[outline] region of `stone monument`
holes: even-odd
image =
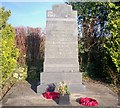
[[[73,11],[71,6],[66,4],[60,4],[58,5],[54,5],[52,8],[52,10],[48,10],[46,16],[46,32],[45,47],[45,51],[44,64],[43,71],[40,76],[41,76],[41,85],[39,86],[46,85],[52,83],[59,84],[59,82],[63,81],[67,83],[69,88],[70,93],[71,92],[75,92],[83,90],[82,79],[82,74],[83,73],[79,72],[78,52],[78,36],[77,17],[77,11]],[[37,88],[40,89],[40,87]],[[39,89],[38,92],[40,91]]]

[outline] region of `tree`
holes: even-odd
[[[113,63],[114,63],[115,67],[115,72],[116,78],[115,76],[114,81],[115,85],[120,76],[120,35],[119,37],[120,33],[120,14],[119,9],[120,11],[120,7],[119,3],[109,3],[110,12],[108,16],[109,17],[108,26],[108,27],[110,31],[110,36],[105,38],[107,39],[106,40],[104,46],[106,48],[107,54],[109,54]]]
[[[0,29],[0,34],[2,37],[1,41],[0,39],[2,45],[0,47],[0,52],[1,52],[0,56],[2,59],[0,69],[1,67],[2,81],[1,83],[4,84],[7,79],[12,76],[13,73],[17,65],[17,57],[19,56],[19,52],[15,45],[14,40],[15,36],[15,32],[13,27],[9,24],[7,24],[7,21],[11,13],[10,11],[6,11],[4,7],[3,6],[0,10],[0,16],[1,14],[0,22],[1,20]]]
[[[82,2],[68,2],[68,4],[72,5],[74,9],[78,11],[78,23],[79,31],[82,32],[82,39],[80,36],[79,45],[79,49],[81,57],[83,60],[82,64],[83,64],[84,60],[87,65],[83,65],[84,69],[85,67],[88,74],[89,72],[89,76],[93,76],[97,77],[101,79],[104,78],[104,82],[105,81],[109,80],[107,81],[114,82],[115,85],[115,83],[118,79],[120,76],[115,73],[119,73],[120,67],[120,40],[118,36],[120,33],[119,31],[120,27],[120,18],[119,16],[120,12],[118,11],[120,2],[111,3],[107,2],[88,2],[90,3],[85,2],[81,3]],[[105,41],[105,45],[104,43]]]
[[[107,24],[108,20],[108,15],[110,11],[110,9],[108,3],[108,2],[72,2],[68,2],[68,4],[72,5],[73,9],[77,10],[78,12],[78,25],[79,35],[82,34],[82,37],[79,37],[79,52],[80,58],[82,62],[81,63],[82,70],[86,72],[90,77],[95,79],[97,80],[101,80],[107,82],[112,82],[111,77],[108,71],[109,67],[105,58],[108,60],[106,53],[106,51],[104,47],[103,47],[105,39],[104,37],[109,36],[110,34]]]

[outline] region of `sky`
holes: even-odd
[[[52,5],[64,3],[65,2],[61,0],[57,2],[2,2],[2,6],[4,6],[6,10],[11,10],[11,15],[8,20],[7,22],[11,24],[14,27],[23,26],[27,27],[25,26],[35,27],[39,27],[43,29],[45,28],[46,22],[46,10],[50,10],[52,9]]]

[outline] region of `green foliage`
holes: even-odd
[[[5,11],[5,8],[3,6],[0,10],[0,30],[5,27],[7,22],[6,22],[8,19],[11,13],[9,9],[9,11]]]
[[[0,55],[2,59],[0,69],[1,67],[2,77],[2,84],[10,77],[12,76],[13,72],[14,72],[17,65],[17,57],[19,56],[19,52],[15,45],[14,40],[15,36],[15,32],[13,27],[9,24],[7,24],[7,19],[8,19],[10,15],[10,11],[6,11],[3,6],[0,10],[0,16],[1,14],[0,22],[1,20],[0,29],[0,35],[2,36],[1,43],[2,44],[0,48],[1,54],[2,55]]]
[[[120,72],[120,35],[119,37],[120,33],[120,10],[119,12],[120,8],[120,5],[118,5],[118,6],[113,3],[109,3],[109,6],[111,10],[110,11],[109,16],[108,14],[109,18],[108,27],[110,30],[110,37],[106,37],[106,41],[104,45],[104,46],[107,50],[107,52],[110,56],[112,59],[112,61],[115,65],[117,70],[116,70],[119,74]]]
[[[85,38],[81,38],[79,41],[78,48],[80,53],[83,54],[86,52],[88,52],[89,49],[85,47]]]
[[[82,71],[84,71],[92,78],[93,78],[97,80],[99,79],[105,82],[108,82],[116,84],[116,81],[118,81],[120,74],[116,74],[120,72],[120,37],[119,39],[120,31],[120,11],[119,13],[120,7],[119,2],[114,3],[104,2],[68,2],[68,4],[72,5],[74,9],[78,11],[78,25],[82,26],[82,31],[81,31],[79,27],[79,31],[82,32],[82,36],[79,41],[79,54]],[[97,27],[101,27],[98,29],[93,29]],[[105,45],[104,43],[105,41]]]
[[[112,81],[111,76],[109,73],[109,67],[114,67],[114,64],[111,63],[111,59],[109,55],[107,54],[106,53],[106,49],[103,47],[105,38],[103,37],[107,36],[108,33],[109,35],[109,28],[110,27],[106,26],[108,19],[109,21],[108,14],[110,12],[110,8],[108,4],[108,2],[71,2],[67,4],[69,4],[73,6],[73,10],[74,9],[78,11],[78,25],[81,25],[82,30],[79,29],[81,28],[78,28],[80,33],[82,32],[82,38],[79,39],[79,50],[80,62],[81,70],[85,72],[86,75],[86,72],[88,76],[96,80],[98,80],[111,83]],[[114,69],[116,68],[111,68]]]
[[[18,66],[17,68],[16,66],[15,72],[14,70],[13,77],[17,80],[23,80],[27,79],[27,66],[22,67]]]
[[[32,67],[32,66],[28,68],[28,77],[26,78],[33,79],[37,79],[38,78],[37,74],[38,76],[37,72],[37,68],[36,67]]]

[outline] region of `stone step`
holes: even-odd
[[[40,80],[41,78],[41,82],[42,84],[47,83],[45,84],[54,83],[58,83],[62,81],[65,81],[67,84],[76,83],[82,84],[82,73],[80,72],[63,72],[58,71],[54,72],[45,72],[41,73],[40,77],[41,76]]]
[[[45,57],[51,58],[49,57],[53,58],[51,57],[56,57],[63,58],[61,57],[66,58],[66,57],[69,58],[77,58],[78,56],[77,55],[77,51],[72,51],[74,52],[68,51],[68,50],[67,48],[65,52],[63,49],[60,51],[57,50],[59,49],[53,49],[55,50],[50,50],[46,51]]]
[[[76,58],[74,57],[78,58],[77,57],[75,54],[65,53],[59,52],[55,54],[53,53],[47,53],[45,54],[45,58],[48,58],[46,57],[51,58],[63,58],[61,59],[68,58]]]
[[[71,94],[76,93],[80,93],[86,90],[86,89],[85,85],[77,83],[72,83],[68,85],[68,90],[70,93]],[[46,84],[40,84],[42,85],[38,85],[37,88],[37,93],[40,94],[45,92],[47,87],[49,86]],[[59,85],[56,85],[55,91],[59,91],[58,90]]]
[[[65,81],[63,82],[67,83],[68,87],[68,89],[70,92],[71,93],[77,93],[81,92],[85,90],[85,87],[82,83],[82,73],[80,72],[62,72],[56,71],[58,72],[45,72],[41,73],[40,81],[40,85],[38,85],[37,89],[37,93],[43,93],[46,89],[49,84],[54,83],[56,86],[56,90],[58,90],[59,85],[61,81]]]
[[[74,58],[74,54],[75,56],[76,57],[78,49],[76,48],[77,49],[65,48],[47,48],[49,49],[46,48],[45,52],[49,54],[53,54],[60,53],[60,52],[64,54],[72,54]]]
[[[77,41],[77,39],[75,38],[70,38],[72,37],[66,39],[66,38],[55,39],[57,38],[48,38],[45,40],[49,41],[48,40],[52,42],[54,41],[59,42],[63,42],[61,43],[66,42],[66,43],[69,42],[69,43],[73,41]]]
[[[59,66],[57,67],[53,65],[52,67],[52,64],[50,68],[50,66],[44,66],[44,72],[58,72],[56,71],[64,72],[68,72],[75,71],[79,71],[79,67],[76,66],[72,67],[67,66],[69,67],[66,66],[62,67],[64,66]]]
[[[48,59],[45,58],[44,64],[78,64],[78,58],[46,58]]]
[[[55,44],[60,45],[66,45],[64,46],[69,45],[69,47],[72,43],[72,46],[77,45],[78,45],[78,41],[73,41],[69,42],[68,40],[68,42],[64,41],[65,42],[56,41],[52,41],[46,40],[45,46],[48,45],[57,45]]]
[[[62,68],[66,67],[70,68],[68,67],[78,67],[80,65],[77,63],[73,64],[73,63],[68,64],[66,63],[62,64],[64,63],[57,63],[59,64],[53,63],[55,64],[49,64],[45,62],[44,65],[46,67],[55,67],[53,68],[60,67],[64,67]]]
[[[45,47],[49,48],[48,47],[54,47],[54,48],[57,47],[58,48],[58,47],[67,47],[68,48],[69,46],[71,46],[71,48],[73,48],[76,47],[78,44],[77,43],[73,43],[73,42],[66,42],[66,45],[65,42],[63,43],[63,42],[59,42],[59,41],[57,42],[56,41],[51,41],[48,43],[45,44]],[[67,43],[69,43],[67,44]],[[51,43],[50,42],[51,42]],[[59,42],[59,43],[58,43]]]

